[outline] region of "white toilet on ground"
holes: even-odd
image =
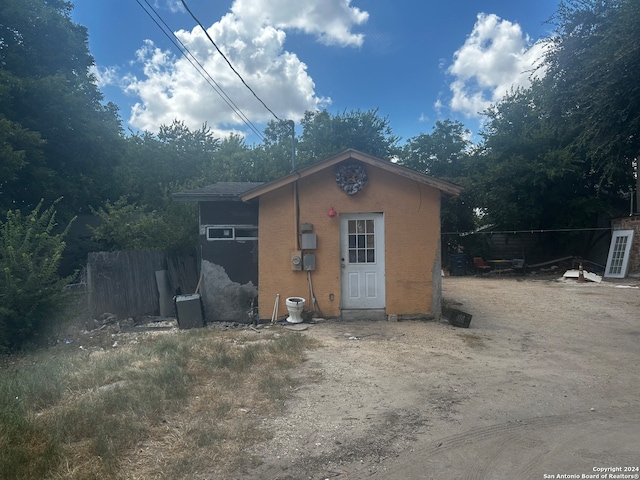
[[[292,323],[303,323],[302,313],[304,309],[305,299],[300,297],[290,297],[286,299],[286,305],[289,313],[289,317],[287,318],[287,322]]]

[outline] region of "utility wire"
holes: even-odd
[[[174,33],[173,29],[170,28],[158,13],[154,9],[154,12],[163,23],[174,38],[182,45],[184,49],[206,74],[209,79],[216,85],[220,92],[216,91],[221,97],[235,112],[246,125],[263,141],[264,137],[262,133],[249,119],[235,103],[224,90],[213,78],[195,56],[188,48]],[[153,7],[149,4],[148,0],[144,1],[148,4],[153,11]],[[209,82],[208,82],[215,91],[217,89]],[[193,64],[186,55],[184,56]]]
[[[242,82],[253,95],[273,116],[277,121],[283,122],[265,103],[253,90],[245,81],[243,78],[220,49],[208,33],[206,29],[202,24],[199,19],[195,16],[189,8],[185,0],[180,0],[184,7],[194,20],[202,29],[209,40],[220,54],[234,73],[235,73]]]
[[[172,30],[162,18],[160,14],[145,0],[147,5],[162,22],[171,34],[170,36],[167,32],[149,12],[142,5],[139,0],[137,2],[156,24],[160,29],[181,53],[185,57],[212,88],[234,112],[259,138],[264,139],[263,135],[226,93],[222,87],[215,81],[205,68],[192,53],[175,35]],[[179,42],[183,49],[178,46],[175,40]],[[194,62],[198,64],[197,67]]]
[[[484,231],[451,232],[445,232],[440,235],[457,235],[466,236],[480,234],[486,235],[499,234],[508,234],[531,233],[545,233],[570,232],[593,231],[606,231],[611,230],[611,227],[600,227],[596,228],[576,228],[554,229],[542,229],[520,230],[491,231],[490,230]]]
[[[166,31],[158,21],[142,4],[139,0],[135,0],[139,5],[169,40],[191,64],[212,88],[242,121],[260,138],[264,141],[264,136],[259,130],[225,92],[223,88],[218,84],[188,48],[175,35],[172,30],[163,19],[159,13],[151,6],[147,0],[144,1],[148,7],[162,23],[166,27]],[[167,33],[167,29],[171,34]],[[179,46],[176,41],[181,45]]]

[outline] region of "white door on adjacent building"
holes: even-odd
[[[385,274],[384,251],[384,218],[382,213],[364,213],[362,214],[348,214],[340,215],[341,229],[341,296],[343,309],[385,309]]]

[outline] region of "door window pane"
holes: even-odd
[[[373,249],[374,247],[374,239],[373,235],[367,235],[367,248]]]
[[[349,253],[348,257],[350,263],[375,263],[375,232],[373,220],[348,220],[348,243]]]
[[[367,249],[367,263],[375,263],[375,251],[372,249]]]

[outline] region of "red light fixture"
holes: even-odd
[[[331,207],[327,214],[330,218],[334,218],[337,214],[337,213],[333,207]]]

